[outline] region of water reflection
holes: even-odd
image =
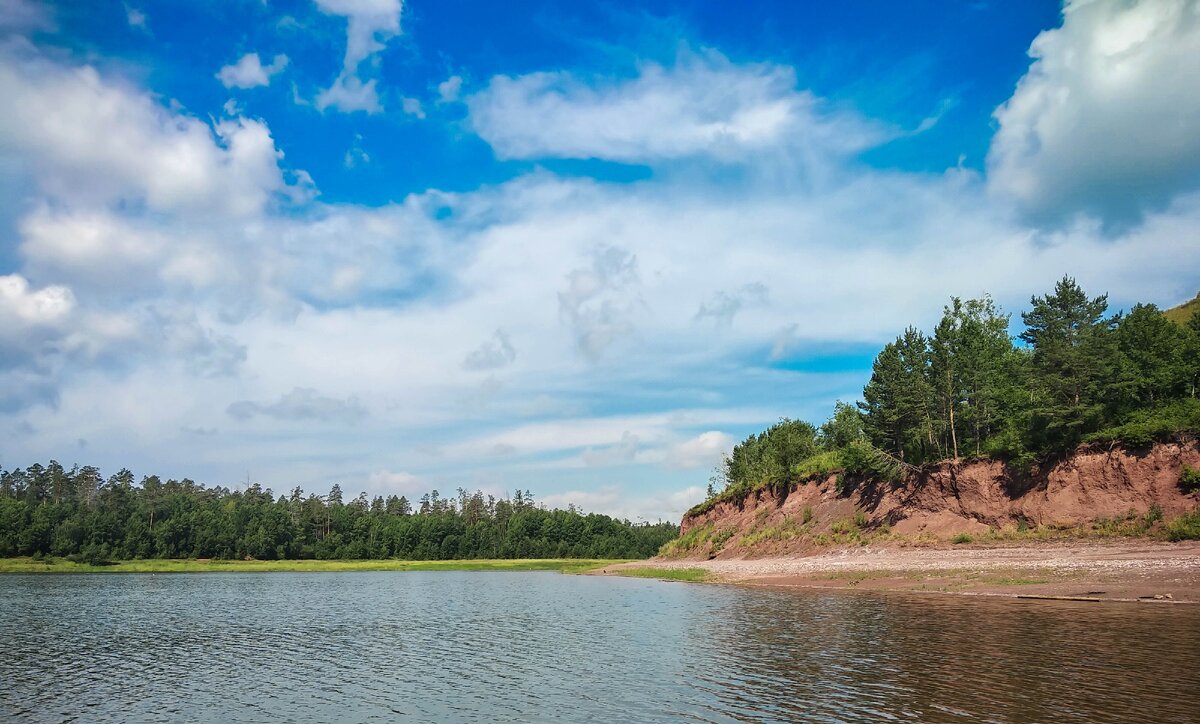
[[[828,721],[931,720],[1030,721],[1195,719],[1200,708],[1200,611],[1196,607],[1002,602],[959,598],[756,590],[537,573],[330,573],[0,577],[0,718],[17,720],[216,721],[312,720],[601,721]]]

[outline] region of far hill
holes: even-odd
[[[1195,298],[1181,304],[1165,311],[1164,314],[1170,320],[1178,324],[1185,324],[1197,310],[1200,310],[1200,293],[1198,293]]]

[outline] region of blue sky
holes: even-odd
[[[991,294],[1012,313],[1066,272],[1119,308],[1140,300],[1174,305],[1200,289],[1200,4],[1190,0],[1127,2],[600,3],[355,0],[58,3],[0,0],[0,403],[0,464],[9,467],[53,459],[236,485],[248,477],[279,490],[343,488],[368,493],[532,489],[546,501],[641,519],[674,518],[702,496],[710,470],[735,441],[785,415],[821,422],[836,399],[857,398],[876,349],[910,323],[929,328],[950,296]]]

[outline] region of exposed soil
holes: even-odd
[[[679,560],[656,559],[605,567],[610,576],[630,567],[671,568],[702,568],[710,572],[712,581],[747,585],[1003,596],[1014,598],[1062,597],[1087,600],[1168,603],[1200,603],[1200,542],[1126,541],[1047,543],[1016,547],[905,549],[868,547],[831,551],[812,556],[747,559]]]
[[[685,554],[688,558],[741,558],[757,556],[792,556],[818,552],[812,538],[858,518],[855,528],[869,536],[887,530],[893,537],[929,543],[961,534],[976,536],[994,531],[1034,528],[1066,530],[1088,527],[1101,520],[1132,519],[1156,508],[1167,520],[1200,507],[1200,491],[1186,492],[1178,485],[1183,464],[1200,467],[1200,442],[1189,441],[1155,445],[1141,450],[1082,448],[1069,457],[1030,471],[1019,471],[999,460],[978,460],[935,465],[896,483],[872,479],[845,478],[839,487],[837,474],[793,486],[782,499],[772,490],[759,490],[740,500],[726,501],[701,514],[683,518],[681,533],[704,525],[724,533],[719,543],[700,547]],[[764,536],[760,533],[784,525],[794,526],[786,535]],[[795,534],[794,527],[804,524],[803,535]]]

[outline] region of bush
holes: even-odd
[[[1118,443],[1130,448],[1144,448],[1155,442],[1169,440],[1179,433],[1193,433],[1200,432],[1200,400],[1192,399],[1184,399],[1151,409],[1138,411],[1129,416],[1123,424],[1103,429],[1086,437],[1084,441],[1092,443]]]
[[[1166,526],[1166,532],[1168,539],[1172,541],[1193,540],[1200,540],[1200,507],[1191,512],[1170,521]]]
[[[841,451],[831,450],[808,457],[802,460],[794,466],[792,472],[796,479],[803,480],[826,476],[840,470],[843,466]]]
[[[1179,480],[1179,486],[1186,492],[1192,492],[1200,489],[1200,469],[1183,464]]]
[[[959,533],[951,539],[952,544],[964,544],[973,542],[974,539],[973,536],[967,533]]]
[[[813,510],[811,506],[805,506],[802,511],[802,523],[806,524],[810,522],[813,518],[814,514]]]

